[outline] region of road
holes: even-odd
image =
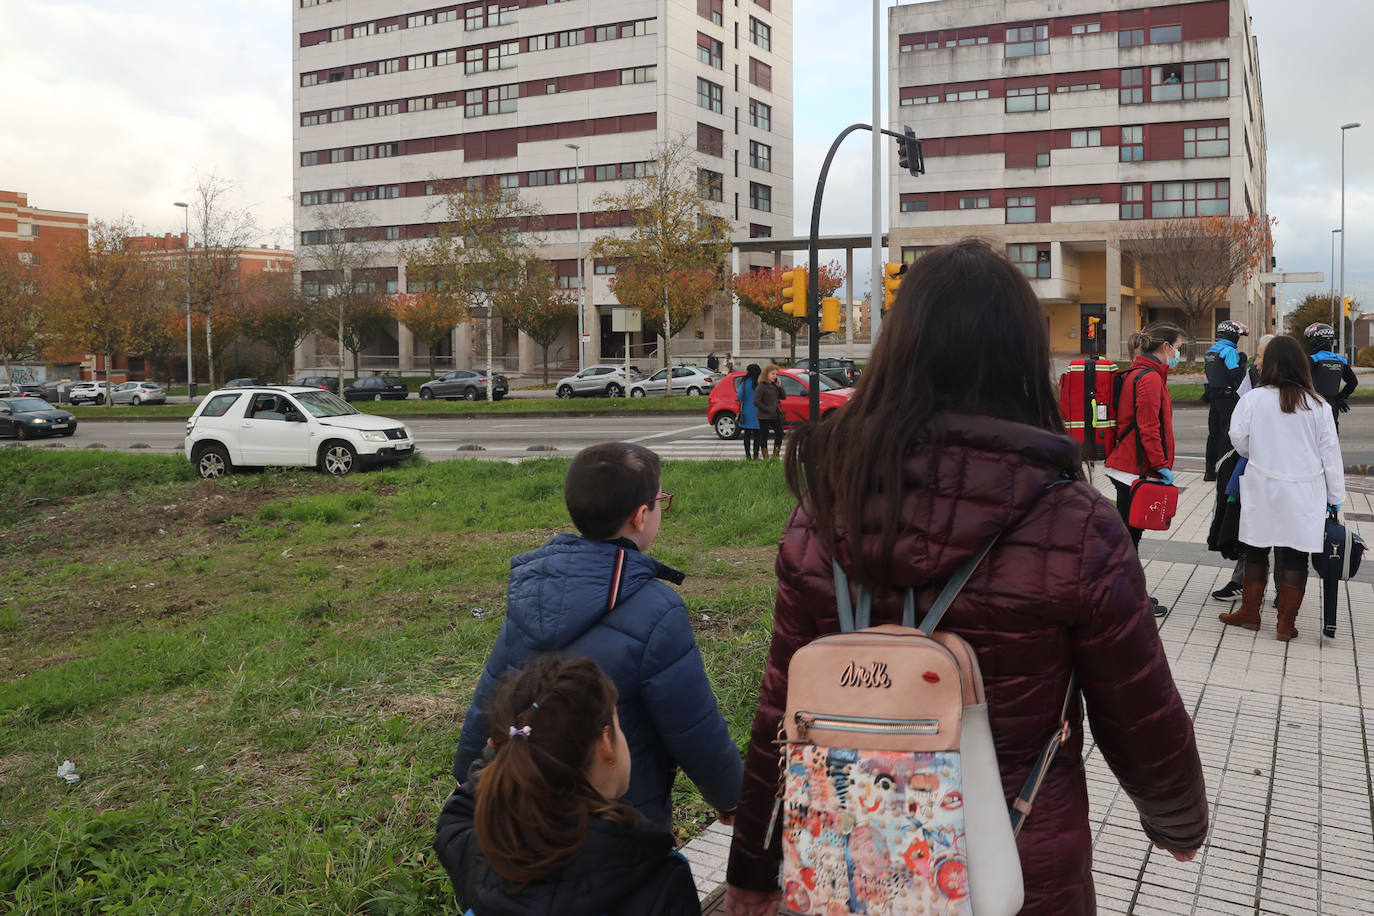
[[[732,459],[742,456],[741,443],[719,441],[703,416],[525,418],[503,415],[485,419],[405,419],[417,439],[417,445],[429,459],[473,458],[511,460],[531,457],[570,456],[588,445],[609,440],[638,441],[667,459],[704,460],[718,458]],[[146,448],[158,452],[180,451],[185,421],[83,422],[73,438],[56,440],[67,447],[83,447],[95,443],[114,449]],[[1360,404],[1342,417],[1342,453],[1346,464],[1374,464],[1374,405]],[[1179,456],[1200,459],[1204,456],[1207,427],[1207,409],[1194,406],[1175,407],[1175,432]]]

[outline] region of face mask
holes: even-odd
[[[1172,369],[1177,366],[1180,361],[1180,354],[1176,349],[1173,354],[1167,361],[1167,366]]]

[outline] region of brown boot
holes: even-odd
[[[771,453],[771,459],[778,459],[780,452],[780,448],[777,446],[773,446]]]
[[[1219,614],[1219,619],[1225,624],[1238,626],[1254,631],[1259,629],[1261,622],[1261,608],[1266,584],[1263,577],[1256,581],[1251,577],[1247,565],[1246,576],[1243,582],[1243,590],[1240,610]]]
[[[1298,636],[1299,632],[1294,625],[1304,596],[1304,589],[1288,585],[1280,585],[1278,591],[1277,632],[1276,636],[1278,640],[1286,642]]]

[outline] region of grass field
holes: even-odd
[[[454,913],[448,882],[430,850],[434,820],[451,786],[452,753],[467,700],[502,621],[508,559],[567,528],[560,490],[566,461],[413,463],[338,480],[305,471],[267,472],[199,482],[179,457],[15,448],[0,454],[0,837],[0,910],[28,913]],[[776,463],[716,462],[666,465],[663,486],[678,495],[653,554],[689,574],[683,591],[718,698],[738,744],[746,741],[771,616],[774,545],[792,505]],[[689,783],[679,781],[675,822],[685,839],[711,816]],[[55,774],[70,759],[83,779],[70,786]]]

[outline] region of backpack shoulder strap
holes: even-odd
[[[935,629],[972,574],[999,538],[1000,534],[991,540],[955,571],[942,590],[920,625],[919,629],[928,635]]]

